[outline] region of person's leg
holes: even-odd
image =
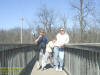
[[[45,55],[46,49],[46,47],[41,48],[43,49],[43,55]]]
[[[50,52],[49,54],[50,64],[53,68],[53,62],[52,53]]]
[[[64,61],[64,48],[60,48],[59,51],[59,56],[60,66],[60,70],[61,72],[63,67]]]
[[[43,54],[43,50],[44,49],[40,48],[38,61],[37,65],[39,69],[40,69],[40,68],[42,64],[42,60],[44,56]]]
[[[39,56],[40,55],[41,58],[43,55],[43,49],[41,47],[40,52]]]
[[[49,53],[47,51],[43,57],[42,62],[42,66],[41,70],[43,70],[46,65],[49,55]]]
[[[58,69],[58,61],[59,49],[58,47],[54,47],[54,64],[57,71]]]

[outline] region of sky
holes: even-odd
[[[74,14],[75,14],[73,9],[72,8],[70,4],[70,0],[0,0],[0,29],[10,29],[18,27],[21,27],[21,19],[23,16],[24,20],[24,26],[22,27],[27,28],[28,28],[28,23],[26,22],[31,22],[36,19],[36,14],[43,5],[46,5],[46,7],[52,9],[58,13],[61,14],[65,14],[69,20],[68,23],[70,23],[69,26],[71,23],[71,19]],[[95,0],[95,3],[96,9],[99,13],[100,11],[98,10],[100,10],[99,6],[100,4],[100,0]],[[73,1],[75,0],[71,0]]]

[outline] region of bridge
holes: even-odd
[[[49,62],[48,65],[47,67],[44,71],[38,70],[35,68],[36,64],[35,66],[36,60],[36,55],[35,55],[37,50],[37,46],[36,45],[28,44],[0,44],[0,75],[43,75],[41,74],[46,75],[100,75],[100,48],[100,44],[95,45],[93,44],[85,44],[67,45],[65,48],[65,55],[64,64],[64,68],[63,72],[56,72],[54,68],[50,67],[48,67],[49,66]]]

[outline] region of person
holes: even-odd
[[[56,69],[57,72],[59,70],[62,71],[64,62],[64,45],[68,44],[69,42],[69,35],[65,32],[64,28],[61,28],[60,31],[61,32],[56,35],[57,40],[54,47],[54,66]],[[58,69],[58,65],[60,65],[60,69]],[[58,62],[58,60],[59,60],[59,61]],[[58,64],[59,63],[61,64]]]
[[[36,43],[38,47],[36,48],[38,48],[36,52],[36,60],[37,62],[36,61],[37,65],[37,69],[41,68],[40,67],[40,57],[43,57],[44,53],[45,55],[45,50],[47,42],[47,39],[44,35],[44,30],[42,30],[44,29],[40,30],[40,35],[39,36],[35,41],[35,45]]]
[[[51,66],[53,66],[52,59],[52,51],[54,47],[54,44],[56,40],[55,39],[49,42],[48,43],[46,46],[46,52],[42,60],[42,65],[41,69],[43,72],[45,65],[46,67],[46,64],[49,57],[50,59]]]

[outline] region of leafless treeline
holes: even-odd
[[[31,32],[33,30],[37,36],[39,33],[39,31],[42,27],[45,31],[46,33],[46,35],[48,39],[49,40],[53,39],[58,32],[60,27],[64,27],[69,34],[70,36],[70,42],[73,43],[100,43],[100,28],[99,23],[100,25],[100,18],[99,20],[100,16],[95,12],[94,13],[95,9],[95,6],[93,4],[93,0],[79,0],[79,5],[75,5],[72,1],[71,3],[71,6],[73,10],[77,11],[78,12],[74,15],[72,19],[73,25],[71,27],[73,28],[69,28],[68,19],[66,15],[65,14],[61,14],[64,16],[59,16],[59,13],[57,13],[52,9],[48,9],[48,8],[44,6],[45,7],[40,8],[40,11],[36,14],[37,18],[34,22],[34,24],[28,23],[29,28],[27,29],[23,29],[23,43],[33,43],[33,40]],[[14,28],[16,29],[6,30],[0,30],[0,43],[20,43],[21,38],[20,40],[21,35],[20,32],[20,28]],[[59,24],[60,22],[61,23],[60,25],[62,26],[59,26]]]

